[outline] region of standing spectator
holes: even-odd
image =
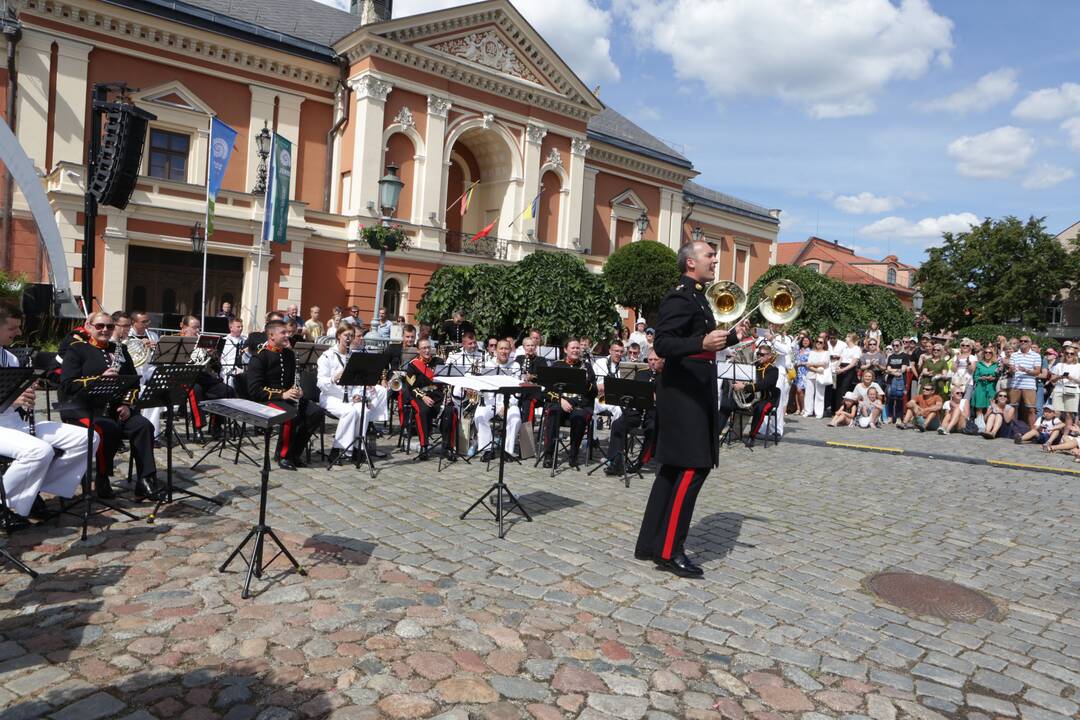
[[[1000,366],[997,359],[997,350],[992,344],[983,348],[982,356],[976,364],[972,380],[973,386],[972,405],[978,417],[982,417],[993,402]]]
[[[348,323],[358,330],[359,335],[359,329],[363,324],[363,323],[359,316],[360,310],[357,305],[351,305],[349,309],[349,316],[344,318],[344,322]]]
[[[619,327],[618,335],[619,339],[623,342],[624,346],[628,346],[631,333],[629,329],[624,325]]]
[[[857,375],[862,352],[858,344],[858,336],[854,333],[847,333],[846,338],[846,343],[840,350],[840,358],[836,373],[834,389],[834,401],[837,407],[846,393],[852,390],[857,381]]]
[[[327,322],[325,330],[325,337],[336,338],[337,328],[343,320],[342,315],[342,308],[339,306],[335,306],[332,312],[332,316]]]
[[[985,414],[985,429],[980,433],[984,439],[993,439],[1003,435],[1011,425],[1016,413],[1015,408],[1008,403],[1009,394],[1005,391],[1000,391],[995,394]]]
[[[809,354],[806,366],[805,405],[803,413],[804,417],[824,417],[825,398],[832,383],[832,374],[829,353],[826,348],[826,341],[822,338],[818,338],[814,344],[814,349]]]
[[[378,315],[378,320],[376,328],[373,328],[377,331],[379,338],[389,339],[391,336],[393,322],[388,319],[385,308],[379,308]]]
[[[1034,426],[1036,415],[1036,377],[1042,374],[1042,360],[1039,354],[1032,350],[1032,344],[1029,336],[1025,335],[1020,338],[1018,351],[1012,352],[1008,360],[1009,384],[1009,402],[1016,407],[1019,416],[1021,402],[1024,409],[1024,416],[1029,428]]]
[[[1041,377],[1037,379],[1037,415],[1041,418],[1042,414],[1042,410],[1048,399],[1053,397],[1055,384],[1051,377],[1050,369],[1060,360],[1064,360],[1064,354],[1060,355],[1053,347],[1048,347],[1042,354],[1043,358],[1042,363],[1042,373]]]
[[[929,382],[934,385],[935,393],[943,397],[946,393],[946,387],[949,377],[949,360],[944,353],[944,347],[939,341],[933,344],[929,355],[925,354],[921,355],[919,374],[920,384]]]
[[[635,330],[630,334],[628,339],[632,343],[637,343],[639,347],[639,351],[647,344],[646,325],[646,320],[639,318],[635,324]]]
[[[908,407],[903,421],[895,426],[899,429],[906,429],[912,426],[921,432],[937,430],[940,424],[940,417],[944,399],[936,393],[933,383],[927,382],[921,386],[919,395]]]
[[[904,351],[902,341],[894,340],[892,344],[892,350],[886,360],[886,387],[887,393],[886,414],[888,421],[894,423],[900,421],[906,409],[906,400],[907,376],[910,363],[910,356]]]
[[[872,319],[869,323],[869,328],[865,333],[865,340],[868,345],[870,341],[875,341],[880,346],[882,339],[882,334],[879,328],[879,324],[877,319]]]
[[[641,346],[642,357],[647,357],[649,350],[653,348],[655,337],[655,332],[654,328],[650,327],[646,329],[646,339],[645,344]]]
[[[308,342],[316,342],[319,338],[323,337],[323,326],[320,317],[321,309],[317,306],[310,307],[310,317],[304,324],[304,336]]]
[[[965,389],[952,385],[949,399],[945,401],[942,409],[944,414],[938,433],[942,435],[950,434],[958,429],[962,431],[965,427],[969,418],[969,407],[968,402],[965,398]]]
[[[806,384],[809,382],[807,364],[810,356],[812,344],[810,338],[804,334],[799,337],[797,348],[795,352],[795,364],[796,374],[794,385],[795,413],[806,415],[804,401],[806,390]]]
[[[217,313],[217,317],[227,318],[231,320],[235,316],[232,310],[232,304],[227,301],[221,304],[221,310]]]
[[[1049,371],[1050,381],[1054,383],[1053,402],[1054,408],[1061,412],[1066,435],[1070,434],[1075,423],[1077,410],[1080,405],[1080,364],[1076,347],[1070,346],[1065,349],[1063,360],[1053,365]]]
[[[868,370],[873,372],[875,381],[879,386],[884,384],[885,370],[887,362],[886,356],[879,348],[879,340],[869,337],[866,341],[866,348],[861,357],[859,366],[860,370],[860,374]]]

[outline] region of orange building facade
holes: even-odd
[[[80,295],[85,148],[93,84],[124,81],[135,104],[157,116],[148,130],[139,181],[127,209],[101,208],[93,288],[103,308],[199,313],[202,261],[191,252],[191,227],[204,219],[209,122],[215,116],[239,132],[217,204],[214,232],[208,247],[207,313],[229,300],[246,320],[292,304],[306,307],[357,304],[368,318],[375,304],[377,253],[355,243],[360,227],[378,222],[378,180],[393,162],[405,184],[395,218],[412,238],[410,250],[387,254],[383,301],[390,314],[411,319],[432,273],[443,265],[513,262],[536,250],[577,253],[597,272],[614,249],[645,237],[676,248],[695,234],[720,248],[718,279],[732,279],[747,287],[775,261],[779,213],[696,185],[691,161],[601,103],[507,0],[494,0],[411,17],[379,18],[381,3],[358,2],[355,15],[308,0],[268,0],[243,7],[221,0],[47,0],[16,0],[22,32],[16,46],[15,132],[38,169],[63,240],[67,277]],[[265,125],[294,144],[287,243],[264,247],[260,241],[264,199],[253,191],[261,168],[254,138]],[[16,192],[5,264],[35,280],[47,281],[50,269],[25,203]],[[476,191],[464,215],[454,200],[475,183]],[[471,236],[494,220],[491,238],[476,242]],[[536,217],[515,219],[538,196]],[[0,101],[6,100],[8,73],[0,68]],[[643,236],[635,222],[644,212],[650,223]]]
[[[813,236],[802,242],[777,244],[777,264],[801,266],[835,279],[854,284],[876,285],[887,288],[894,293],[904,306],[910,308],[916,288],[915,283],[918,268],[899,261],[895,255],[888,255],[880,261],[856,255],[854,250],[838,243]]]

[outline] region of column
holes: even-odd
[[[260,161],[255,142],[255,138],[264,126],[264,121],[272,131],[274,116],[274,103],[277,92],[269,88],[257,85],[249,85],[251,96],[251,101],[248,131],[246,140],[237,139],[240,143],[246,141],[248,145],[245,190],[250,191],[255,187],[258,175],[257,171]]]
[[[54,40],[52,36],[24,27],[17,49],[17,66],[19,90],[17,98],[17,119],[16,134],[20,144],[37,168],[44,170],[45,166],[48,126],[49,85],[51,45]]]
[[[105,215],[105,229],[103,233],[104,247],[104,254],[102,272],[103,281],[100,291],[102,306],[112,311],[126,308],[127,261],[129,246],[127,231],[127,221],[128,217],[126,212],[110,209]]]
[[[581,194],[581,203],[579,220],[580,224],[579,230],[580,248],[593,255],[593,218],[595,210],[595,188],[598,169],[591,167],[583,167],[583,186]]]
[[[526,126],[523,171],[523,185],[520,203],[515,212],[521,212],[536,196],[540,189],[541,150],[543,141],[547,133],[547,129],[541,125],[530,123]],[[536,230],[536,219],[527,220],[523,217],[521,221],[515,224],[515,239],[523,239],[526,230]]]
[[[290,199],[296,199],[296,184],[299,173],[300,154],[299,141],[300,107],[304,101],[304,97],[283,93],[277,93],[278,106],[277,125],[277,133],[292,142],[292,150],[293,166],[290,181]]]
[[[419,214],[421,221],[420,248],[438,250],[441,246],[441,233],[429,224],[445,227],[445,206],[447,201],[445,197],[444,180],[446,176],[446,166],[444,162],[447,117],[451,106],[451,100],[434,95],[428,95],[425,143],[425,159],[423,164],[422,193],[420,200]],[[430,217],[433,212],[436,218],[435,223],[431,223]]]
[[[658,217],[657,240],[677,251],[681,243],[682,211],[682,203],[681,194],[661,187],[660,200],[660,206]]]
[[[84,160],[85,115],[88,92],[88,57],[93,46],[79,42],[58,37],[58,51],[56,81],[56,100],[54,120],[53,163],[65,161],[81,165]]]
[[[349,123],[355,127],[351,196],[348,207],[353,213],[366,214],[372,217],[378,217],[380,212],[378,206],[378,180],[382,176],[384,113],[386,100],[393,88],[392,84],[369,74],[349,81],[356,97],[355,122]],[[368,210],[368,202],[373,204],[374,210]]]
[[[567,240],[569,247],[578,248],[587,247],[582,242],[582,208],[586,193],[585,182],[585,158],[590,146],[583,138],[571,138],[571,155],[569,169],[569,189],[568,208],[565,214],[566,223],[563,235]],[[591,184],[593,191],[595,184],[595,174]]]

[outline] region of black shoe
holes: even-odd
[[[744,445],[747,449],[752,450],[754,447],[755,442],[753,438],[752,437],[744,441]]]
[[[30,517],[39,520],[49,519],[52,515],[49,511],[45,502],[39,493],[36,497],[30,511]]]
[[[144,478],[140,478],[136,481],[134,489],[134,497],[138,502],[145,499],[156,500],[161,499],[161,490],[157,487],[156,476],[149,476]]]
[[[598,440],[594,439],[590,441],[590,447],[595,450],[600,450],[601,448],[600,443]]]
[[[580,448],[572,449],[569,459],[569,463],[571,467],[575,469],[579,469],[579,460]]]
[[[663,571],[672,573],[680,577],[689,578],[699,578],[703,577],[704,573],[703,569],[692,563],[683,552],[669,560],[657,560],[657,568]]]
[[[355,464],[359,465],[367,462],[367,454],[362,450],[355,450],[353,454],[353,460]]]
[[[635,550],[634,555],[634,559],[641,561],[656,561],[652,553]]]
[[[640,473],[643,465],[640,461],[632,461],[628,466],[628,471],[632,474]]]
[[[338,462],[345,451],[341,448],[332,448],[328,457],[328,463],[331,467]]]
[[[429,451],[426,449],[421,449],[417,455],[416,460],[421,461],[425,461],[430,459]]]
[[[481,457],[481,461],[486,463],[494,460],[496,456],[494,450],[488,450],[483,453]]]
[[[544,468],[553,468],[553,459],[551,456],[545,455],[543,459],[542,466]]]
[[[515,455],[507,451],[503,451],[502,455],[506,462],[514,462],[519,460],[518,456]]]
[[[111,486],[107,477],[97,477],[94,484],[95,493],[99,499],[108,500],[114,499],[116,496]]]
[[[613,463],[609,463],[604,470],[604,474],[610,476],[623,476],[623,468]]]
[[[278,461],[279,468],[289,471],[295,471],[298,469],[294,462],[287,458],[283,458]]]
[[[2,514],[2,518],[0,522],[8,532],[24,529],[31,525],[28,519],[14,512],[7,508],[0,508],[0,514]]]
[[[455,462],[457,459],[457,455],[453,449],[448,449],[444,451],[444,459],[448,462]]]
[[[292,459],[292,464],[297,468],[304,468],[308,467],[307,463],[302,459],[300,457]]]

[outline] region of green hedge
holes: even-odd
[[[677,266],[677,255],[672,249],[656,241],[641,241],[628,244],[612,253],[603,266],[603,275],[617,302],[624,307],[634,309],[642,317],[654,316],[663,297],[678,283],[680,275]]]

